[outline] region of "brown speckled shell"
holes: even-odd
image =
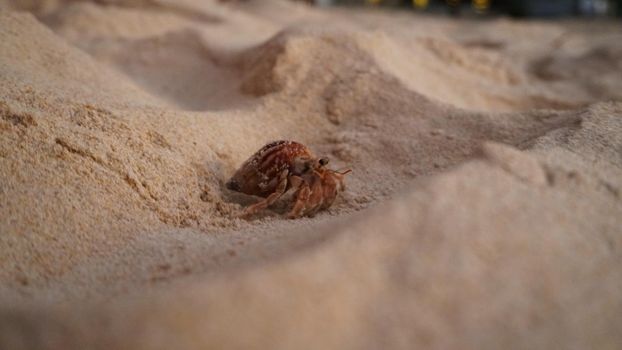
[[[289,170],[290,174],[295,174],[294,160],[299,159],[313,159],[314,156],[307,147],[297,142],[280,140],[272,142],[264,146],[247,160],[241,166],[227,183],[229,189],[235,190],[243,193],[265,197],[275,191],[280,173],[285,169]]]

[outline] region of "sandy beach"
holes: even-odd
[[[317,8],[290,1],[115,0],[87,1],[44,0],[19,2],[0,0],[0,349],[622,349],[622,22],[609,20],[522,21],[506,18],[462,19],[368,8]],[[231,191],[224,184],[244,160],[269,141],[296,140],[329,159],[333,168],[350,168],[345,190],[330,208],[314,216],[291,220],[282,216],[288,197],[249,220],[236,217],[242,209],[259,198]]]

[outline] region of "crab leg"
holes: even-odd
[[[323,191],[322,181],[319,175],[315,175],[313,183],[311,186],[311,194],[308,201],[307,205],[305,209],[305,215],[312,216],[319,210],[323,202],[324,190]]]
[[[278,184],[275,190],[275,192],[271,193],[268,197],[246,208],[240,216],[245,217],[252,215],[266,208],[272,204],[280,197],[284,194],[287,188],[288,178],[287,180],[288,170],[283,170],[280,175]]]
[[[302,182],[296,194],[296,201],[291,211],[287,214],[288,218],[292,219],[300,217],[306,205],[309,198],[310,192],[310,187],[306,182]]]

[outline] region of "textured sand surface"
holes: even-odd
[[[622,24],[610,22],[518,22],[506,19],[470,21],[361,10],[320,10],[289,2],[257,1],[223,4],[197,0],[16,1],[0,1],[0,349],[552,349],[620,349],[622,342],[622,105],[622,56]],[[312,218],[286,220],[271,210],[248,222],[233,215],[256,199],[226,190],[223,183],[252,152],[274,139],[295,139],[330,157],[334,168],[351,167],[347,190],[330,209]]]

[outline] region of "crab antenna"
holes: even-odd
[[[348,169],[344,171],[337,171],[337,173],[339,173],[341,175],[345,175],[353,171],[351,170],[353,169]]]

